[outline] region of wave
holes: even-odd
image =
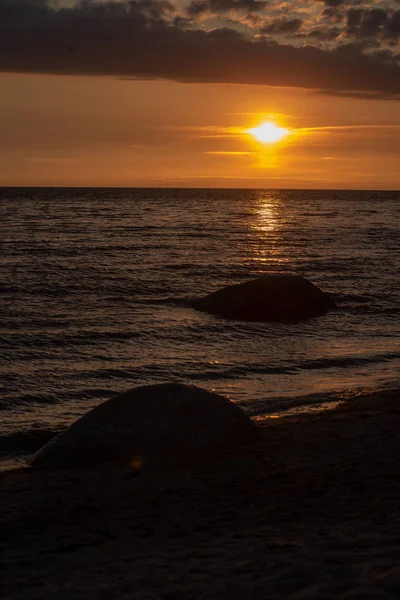
[[[0,457],[13,455],[30,454],[35,452],[61,431],[61,429],[47,429],[33,428],[25,431],[19,431],[6,435],[0,436]]]
[[[74,372],[71,366],[69,375],[70,389],[63,389],[62,384],[65,373],[55,370],[52,376],[52,391],[40,394],[16,393],[5,395],[0,402],[0,411],[17,409],[24,406],[64,404],[75,400],[86,401],[105,399],[121,391],[122,386],[142,385],[148,383],[175,381],[185,383],[219,382],[252,380],[260,376],[287,376],[295,378],[305,372],[309,378],[311,371],[327,371],[327,375],[332,370],[343,375],[343,371],[361,367],[400,361],[400,352],[385,352],[376,354],[328,357],[319,358],[312,360],[281,364],[252,363],[248,364],[229,364],[219,363],[213,366],[195,364],[190,361],[164,365],[156,362],[151,362],[137,366],[115,367],[92,369],[80,369]],[[89,382],[96,383],[105,387],[89,387]],[[6,388],[2,391],[7,394]]]
[[[379,354],[366,356],[352,356],[325,358],[318,359],[304,362],[297,365],[297,368],[306,370],[311,369],[324,369],[336,367],[347,367],[372,364],[399,359],[400,357],[400,353],[393,352]]]
[[[17,396],[7,397],[0,400],[0,410],[6,411],[10,409],[14,410],[20,407],[31,407],[34,405],[56,405],[60,403],[77,400],[82,401],[91,400],[108,399],[119,392],[111,388],[91,388],[83,390],[71,390],[63,392],[58,389],[56,393],[50,394],[20,394]]]
[[[300,409],[304,412],[308,412],[312,409],[319,407],[329,408],[329,405],[333,406],[340,402],[345,402],[350,401],[356,398],[361,401],[364,397],[367,398],[373,395],[385,396],[386,395],[395,396],[400,401],[400,394],[399,381],[394,381],[383,386],[378,386],[374,388],[367,388],[343,389],[330,392],[316,393],[291,397],[277,397],[260,399],[255,403],[248,401],[242,401],[238,403],[251,417],[264,417],[273,414],[284,414],[295,409]]]

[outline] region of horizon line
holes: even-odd
[[[301,187],[297,188],[293,187],[238,187],[226,187],[186,186],[162,186],[158,185],[150,186],[136,186],[80,185],[5,185],[0,185],[0,190],[9,189],[51,189],[55,190],[68,189],[90,189],[129,190],[138,189],[149,190],[154,189],[177,190],[229,190],[258,191],[326,191],[349,192],[353,191],[366,192],[396,192],[400,193],[400,188],[313,188]]]

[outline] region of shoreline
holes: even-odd
[[[45,471],[29,468],[0,473],[0,480],[4,496],[0,536],[4,570],[4,597],[11,600],[70,598],[133,598],[143,600],[257,600],[262,598],[325,599],[394,599],[400,591],[400,493],[399,462],[400,390],[351,399],[326,412],[271,418],[259,423],[263,438],[260,443],[212,456],[189,457],[171,462],[166,459],[145,464],[140,470],[128,465],[111,464],[60,471]]]
[[[315,414],[329,412],[349,403],[356,401],[360,402],[367,401],[372,397],[398,396],[400,403],[400,386],[393,384],[374,388],[358,388],[333,392],[309,394],[304,396],[271,398],[266,400],[242,401],[237,403],[257,424],[261,424],[272,419],[287,419],[293,417],[307,417]],[[35,427],[31,430],[16,432],[7,436],[0,436],[0,473],[26,467],[30,456],[53,437],[66,429],[67,425],[61,428],[51,429],[47,427],[41,428]],[[10,441],[15,434],[16,439],[13,452]],[[76,416],[71,423],[85,414],[83,412],[80,416]],[[89,406],[87,412],[91,410],[94,406]]]

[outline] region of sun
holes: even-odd
[[[284,137],[289,134],[289,130],[287,129],[276,126],[273,122],[266,122],[255,128],[248,129],[248,133],[252,135],[259,141],[265,143],[273,143],[278,141]]]

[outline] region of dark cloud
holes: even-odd
[[[0,0],[0,15],[1,19],[0,26],[15,23],[36,25],[41,20],[51,19],[53,24],[63,22],[69,19],[125,19],[143,16],[149,19],[160,19],[176,8],[167,0],[129,0],[125,2],[113,1],[102,2],[87,0],[78,0],[72,8],[64,8],[56,9],[54,3],[49,0]]]
[[[319,94],[326,94],[337,97],[344,98],[355,98],[365,100],[378,100],[399,101],[399,94],[390,94],[390,93],[383,95],[380,93],[373,92],[352,90],[353,91],[341,91],[323,90],[323,89],[316,92]]]
[[[337,7],[331,7],[325,8],[322,12],[322,16],[326,18],[329,21],[334,23],[338,23],[342,21],[344,17],[344,12],[341,6]]]
[[[349,33],[360,34],[361,37],[366,36],[376,35],[380,28],[385,25],[387,18],[387,12],[382,9],[371,9],[367,10],[359,8],[352,8],[347,11],[347,29]]]
[[[387,22],[386,25],[386,31],[388,36],[400,36],[400,10],[396,10],[390,17]]]
[[[300,29],[302,25],[302,21],[298,18],[289,19],[283,18],[272,20],[266,24],[265,23],[259,32],[267,34],[274,33],[292,33],[296,32]]]
[[[0,67],[1,71],[105,75],[138,78],[165,78],[180,81],[258,84],[277,86],[292,86],[331,91],[335,93],[348,92],[400,95],[400,72],[399,57],[387,50],[373,53],[370,42],[353,44],[325,50],[312,46],[299,47],[278,43],[271,39],[251,39],[229,28],[209,31],[187,27],[187,22],[175,22],[178,12],[167,0],[132,0],[128,2],[94,4],[89,2],[81,2],[74,7],[57,10],[40,1],[0,0]],[[362,27],[364,16],[354,17],[349,18],[353,27]],[[392,15],[392,27],[398,26]]]
[[[243,12],[247,13],[260,12],[264,11],[267,5],[267,2],[263,0],[193,0],[188,6],[186,10],[191,17],[195,17],[205,13],[216,14],[216,15],[233,13],[236,12]]]
[[[340,6],[344,5],[346,2],[346,0],[319,0],[321,1],[328,7],[334,8]]]
[[[329,41],[336,40],[341,34],[341,29],[337,27],[320,27],[322,28],[313,29],[306,33],[300,33],[296,34],[297,37],[308,38],[325,41]]]
[[[359,38],[392,39],[398,38],[400,31],[400,10],[395,11],[390,9],[376,8],[371,9],[359,8],[352,8],[347,11],[347,18],[346,31],[347,35]]]
[[[182,16],[183,15],[176,15],[174,18],[172,23],[174,27],[176,27],[180,29],[187,28],[192,26],[192,21],[190,18]]]
[[[8,21],[22,19],[32,19],[45,16],[53,12],[54,12],[49,6],[46,0],[0,0],[0,23],[3,24]]]

